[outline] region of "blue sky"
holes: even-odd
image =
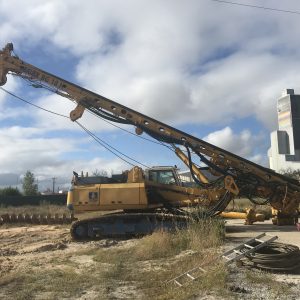
[[[299,93],[300,71],[298,28],[300,23],[300,16],[224,4],[208,0],[196,1],[104,1],[50,0],[0,1],[0,48],[4,47],[7,42],[13,42],[17,54],[25,61],[157,119],[258,163],[267,165],[267,150],[270,144],[269,133],[277,128],[276,101],[284,88],[293,88]],[[0,90],[0,186],[20,183],[25,170],[31,170],[38,178],[41,190],[52,187],[52,177],[56,177],[58,186],[63,187],[69,184],[73,170],[88,172],[99,170],[116,173],[131,167],[101,147],[71,121],[45,113],[18,101]],[[176,165],[185,169],[175,155],[163,147],[135,137],[104,122],[86,112],[80,122],[102,139],[121,151],[146,165]],[[59,113],[68,115],[75,105],[68,100],[39,89],[34,89],[20,79],[9,77],[8,82],[4,87],[29,101]],[[300,1],[252,0],[251,4],[262,5],[282,9],[300,11]],[[238,3],[250,3],[246,0]],[[135,130],[127,126],[126,130]]]

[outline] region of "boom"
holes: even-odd
[[[191,161],[190,150],[197,154],[202,162],[208,166],[211,173],[220,176],[229,176],[233,177],[238,188],[240,196],[246,196],[253,200],[257,197],[266,199],[275,208],[283,215],[290,215],[295,213],[298,208],[300,200],[300,183],[296,180],[277,173],[272,170],[259,165],[248,160],[177,129],[118,103],[44,71],[34,66],[23,61],[12,54],[13,46],[11,43],[6,45],[0,53],[0,85],[4,85],[7,80],[7,74],[11,73],[48,89],[75,102],[77,106],[70,114],[71,121],[75,121],[81,117],[85,109],[110,121],[133,125],[136,129],[136,134],[141,134],[145,132],[157,140],[168,143],[185,146],[189,155],[189,163],[192,174],[194,174]],[[204,186],[210,183],[198,182]]]

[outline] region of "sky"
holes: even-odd
[[[270,132],[277,129],[276,102],[285,88],[293,88],[300,94],[300,54],[299,50],[300,4],[297,0],[280,1],[272,0],[236,0],[237,3],[255,5],[299,12],[294,14],[235,5],[209,0],[191,0],[187,1],[171,0],[108,0],[64,0],[26,0],[0,0],[0,49],[10,42],[14,43],[14,51],[21,59],[42,69],[136,110],[211,143],[257,163],[268,166],[267,150],[270,146]],[[27,169],[34,173],[41,191],[51,187],[55,177],[55,189],[66,189],[70,184],[73,171],[94,173],[105,171],[110,175],[132,168],[129,164],[115,156],[97,143],[76,124],[69,120],[32,107],[0,90],[0,186],[19,186]],[[182,170],[186,169],[173,153],[164,147],[136,137],[85,112],[80,122],[100,138],[128,156],[147,166],[164,165],[177,165]],[[10,76],[4,88],[25,99],[44,108],[66,115],[74,108],[74,104],[66,99],[41,89],[35,89],[22,79]],[[133,133],[134,128],[122,126]]]

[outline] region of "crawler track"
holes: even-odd
[[[83,240],[98,239],[110,237],[126,238],[143,236],[161,230],[172,231],[179,229],[186,228],[189,221],[191,221],[191,218],[187,216],[158,213],[114,213],[91,219],[77,221],[72,224],[71,229],[71,235],[74,240]]]

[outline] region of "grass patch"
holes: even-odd
[[[143,237],[133,246],[129,248],[101,249],[91,252],[95,262],[110,265],[106,270],[104,277],[108,280],[115,280],[123,282],[133,282],[137,288],[143,292],[145,299],[151,298],[160,299],[185,299],[192,296],[196,291],[199,295],[200,291],[219,290],[215,293],[225,293],[225,284],[227,273],[225,269],[221,266],[216,266],[214,262],[218,260],[220,246],[223,244],[224,232],[223,221],[215,219],[206,219],[199,222],[190,224],[187,229],[179,230],[174,233],[166,232],[156,232],[149,236]],[[201,275],[201,280],[194,283],[192,290],[187,286],[175,291],[173,285],[165,286],[163,282],[199,265],[207,265],[208,272]],[[208,266],[209,262],[213,265]]]
[[[246,280],[251,283],[256,284],[268,284],[274,281],[274,277],[272,274],[265,272],[257,270],[253,271],[254,270],[247,270],[245,274],[246,274]]]
[[[204,274],[197,280],[192,282],[192,283],[179,288],[173,286],[167,287],[164,293],[160,293],[157,298],[162,300],[173,299],[183,300],[186,299],[194,299],[201,298],[201,296],[208,294],[212,295],[212,294],[220,296],[225,299],[230,299],[230,294],[227,289],[226,286],[227,272],[225,268],[219,265],[209,268],[208,272]]]
[[[219,247],[222,243],[224,238],[224,224],[222,220],[214,219],[204,219],[190,224],[185,230],[177,230],[176,233],[164,232],[156,232],[149,236],[144,237],[140,242],[138,247],[135,248],[135,255],[140,259],[155,259],[168,257],[176,255],[185,250],[199,251],[202,249]]]
[[[270,273],[264,271],[256,270],[246,270],[245,275],[245,280],[247,284],[261,286],[266,289],[270,291],[270,299],[297,299],[293,297],[293,295],[292,286],[286,283],[280,282],[276,280],[274,275]]]
[[[10,273],[2,277],[0,277],[0,286],[1,288],[8,285],[18,286],[23,280],[23,276],[17,273]]]
[[[41,214],[45,215],[50,214],[52,215],[57,214],[61,215],[63,214],[67,214],[71,213],[67,210],[66,206],[49,204],[50,203],[44,202],[39,205],[35,205],[15,206],[0,206],[0,215],[5,214],[30,214],[28,215],[35,214]]]
[[[34,268],[29,272],[19,273],[21,272],[11,274],[4,279],[0,279],[1,292],[5,293],[7,299],[71,299],[83,295],[84,291],[88,290],[94,287],[97,287],[100,300],[102,296],[100,292],[99,286],[101,286],[101,282],[99,285],[99,278],[97,274],[88,269],[77,272],[75,267],[64,266],[63,267],[44,270]]]

